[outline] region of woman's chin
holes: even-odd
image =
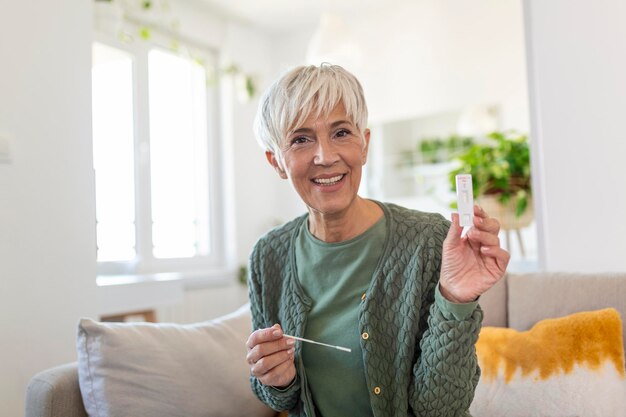
[[[322,198],[316,198],[308,204],[309,210],[319,214],[328,215],[336,215],[348,213],[351,206],[354,202],[356,197],[355,193],[348,196],[344,195],[342,196],[337,195],[331,196],[325,196]]]

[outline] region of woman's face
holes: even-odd
[[[350,207],[356,197],[361,180],[362,168],[366,161],[370,133],[368,129],[361,133],[346,114],[344,106],[340,102],[327,117],[322,115],[318,118],[311,116],[285,139],[281,147],[282,169],[273,153],[267,151],[266,156],[282,178],[289,179],[293,186],[309,209],[324,214],[340,213]]]

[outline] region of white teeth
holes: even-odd
[[[343,175],[338,175],[338,176],[330,178],[322,179],[315,179],[313,180],[315,183],[329,185],[329,184],[333,184],[339,181],[343,178]]]

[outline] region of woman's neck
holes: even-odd
[[[319,212],[309,209],[309,222],[308,227],[311,234],[321,241],[329,243],[335,243],[349,240],[359,235],[367,230],[383,216],[383,212],[379,205],[372,201],[357,196],[353,202],[346,210],[338,213],[329,214]]]

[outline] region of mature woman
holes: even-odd
[[[362,89],[356,78],[340,66],[325,65],[294,68],[272,85],[262,98],[255,124],[256,136],[266,151],[266,158],[281,178],[289,180],[307,207],[306,214],[265,234],[257,243],[251,255],[249,285],[254,330],[247,342],[252,389],[261,400],[276,410],[289,410],[289,416],[458,416],[467,413],[480,374],[474,348],[483,315],[475,300],[503,276],[510,256],[498,243],[499,223],[476,205],[474,225],[463,238],[457,214],[453,214],[451,223],[440,216],[362,198],[357,193],[368,151],[367,109]],[[295,342],[284,333],[352,349],[350,353],[313,344]]]

